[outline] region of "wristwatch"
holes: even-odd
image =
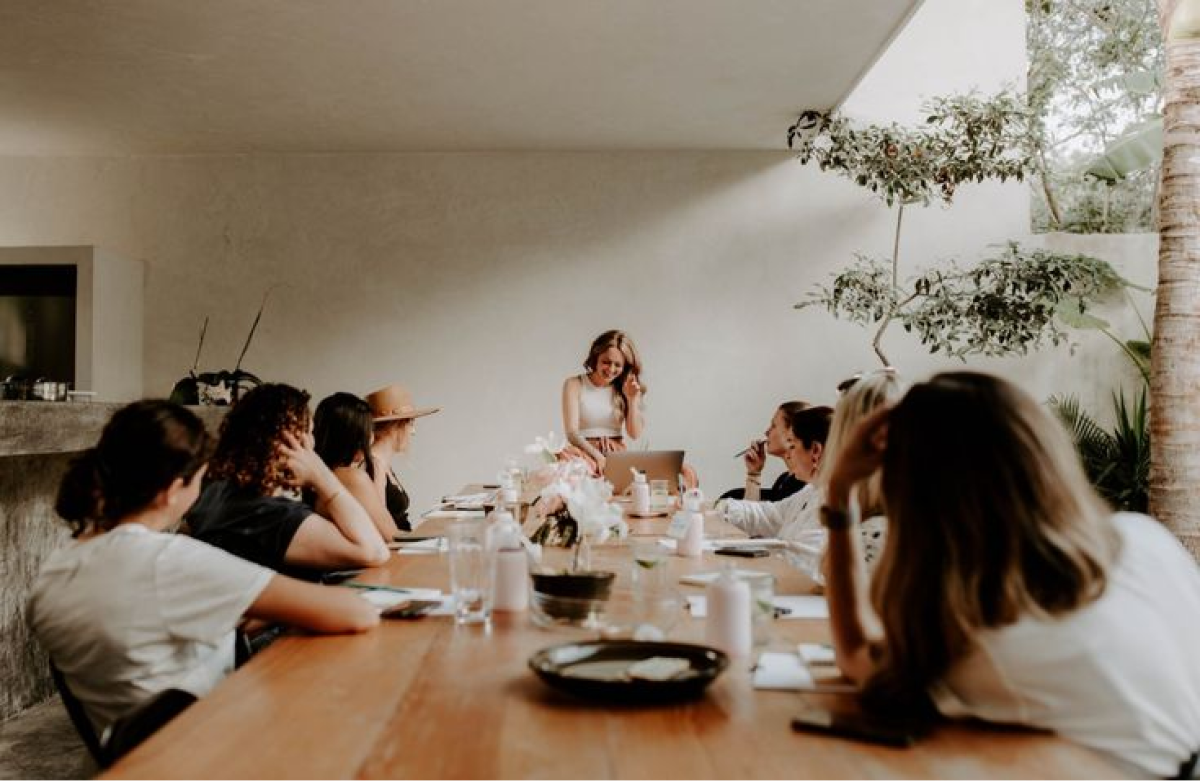
[[[836,508],[822,503],[818,512],[821,524],[826,528],[830,530],[839,530],[848,529],[851,525],[851,518],[849,513],[845,510]]]

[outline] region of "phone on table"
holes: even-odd
[[[363,569],[347,569],[343,570],[325,571],[320,573],[319,580],[322,584],[330,585],[342,583],[362,573]]]
[[[862,741],[903,748],[909,747],[928,732],[929,724],[921,721],[909,722],[869,715],[833,712],[819,708],[811,707],[792,718],[792,730],[822,733]]]
[[[420,617],[442,604],[440,600],[415,600],[407,600],[391,606],[381,611],[380,616],[387,619],[411,619]]]
[[[767,548],[749,547],[726,547],[724,548],[716,548],[714,552],[717,555],[752,558],[758,558],[770,556],[770,552]]]

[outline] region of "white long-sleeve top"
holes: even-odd
[[[723,504],[725,520],[753,537],[775,537],[794,541],[799,540],[803,533],[823,530],[817,513],[823,497],[820,488],[810,483],[796,493],[778,502],[725,500]]]

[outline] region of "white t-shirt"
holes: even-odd
[[[1059,619],[1048,621],[1027,617],[1010,626],[977,634],[975,649],[930,691],[940,711],[949,716],[972,716],[995,722],[1022,724],[1051,730],[1135,767],[1139,773],[1161,777],[1172,776],[1192,752],[1200,748],[1200,569],[1171,533],[1154,520],[1138,514],[1120,513],[1112,519],[1124,542],[1120,556],[1110,572],[1106,590],[1096,602]]]
[[[91,539],[72,543],[52,554],[41,569],[29,603],[30,624],[62,673],[72,693],[81,701],[99,735],[116,719],[150,696],[168,688],[182,689],[202,697],[233,669],[235,626],[275,573],[186,536],[155,532],[140,524],[128,523]]]

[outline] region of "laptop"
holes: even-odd
[[[680,450],[671,451],[636,451],[614,452],[607,455],[603,476],[613,485],[615,495],[623,494],[629,487],[633,480],[631,467],[646,473],[648,480],[666,480],[671,494],[678,494],[678,476],[683,465],[684,451]]]

